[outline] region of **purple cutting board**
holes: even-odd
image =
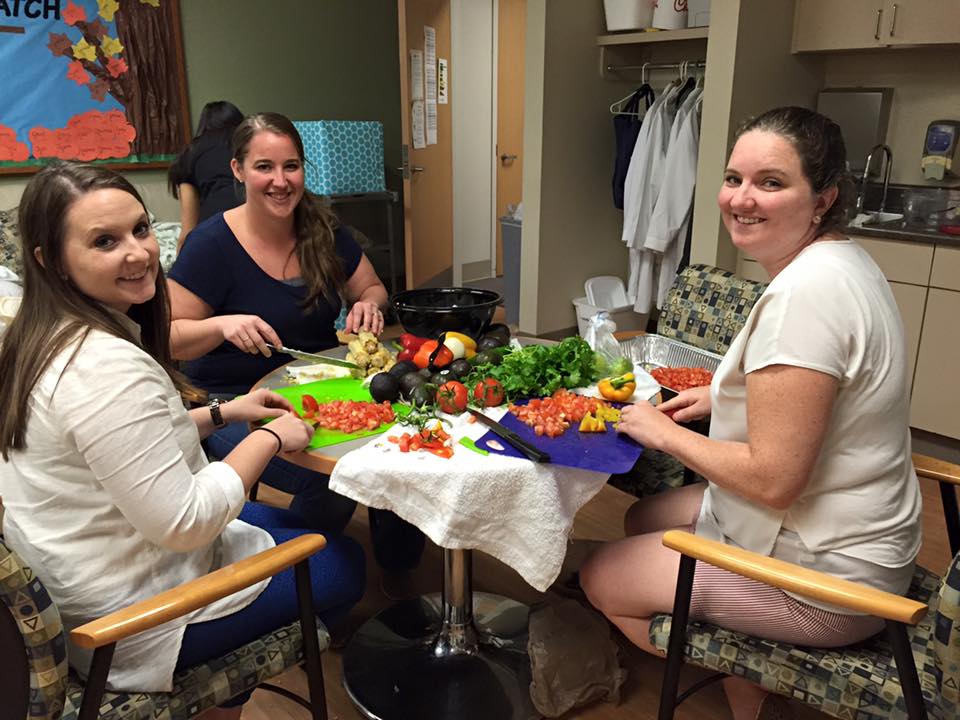
[[[628,472],[643,452],[643,447],[627,436],[615,431],[612,423],[608,422],[606,433],[580,433],[576,424],[571,426],[564,434],[556,438],[536,435],[533,428],[523,423],[508,411],[498,422],[519,435],[521,439],[550,454],[551,463],[611,474]],[[490,430],[475,443],[478,447],[493,453],[512,457],[525,458],[523,454]],[[498,451],[486,443],[492,439],[505,448]],[[524,400],[515,404],[524,405],[528,401]]]

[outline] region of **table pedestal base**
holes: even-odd
[[[344,685],[352,701],[367,718],[382,720],[413,718],[420,720],[523,720],[540,717],[528,696],[531,676],[527,647],[528,607],[500,596],[487,593],[472,593],[472,622],[460,624],[458,632],[452,634],[449,620],[444,628],[444,604],[439,593],[405,601],[383,611],[361,626],[347,646],[343,659]]]

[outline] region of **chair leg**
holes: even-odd
[[[257,500],[259,484],[259,481],[256,481],[251,487],[248,494],[249,501],[254,502]]]
[[[116,643],[112,643],[95,649],[84,690],[77,720],[96,720],[99,716],[100,707]]]
[[[661,688],[658,720],[672,720],[677,703],[677,693],[680,674],[684,660],[684,649],[696,562],[694,558],[681,555],[667,654],[667,663]]]
[[[887,633],[892,646],[898,674],[901,684],[907,709],[909,720],[926,720],[927,715],[913,655],[904,624],[887,619],[886,624]]]
[[[952,484],[941,481],[938,482],[943,508],[951,554],[955,556],[960,550],[960,510],[958,510],[958,505],[955,488]]]
[[[327,714],[323,675],[312,595],[309,567],[309,557],[295,565],[295,576],[307,678],[311,704],[312,720],[327,720]]]

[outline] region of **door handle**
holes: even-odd
[[[419,166],[409,166],[409,172],[423,172],[425,169],[425,167]],[[395,168],[397,172],[403,173],[405,169],[403,166]]]
[[[877,19],[874,37],[879,41],[880,39],[880,31],[883,9],[881,8],[877,10]]]
[[[897,17],[898,4],[894,3],[892,6],[893,14],[892,13],[891,25],[889,33],[889,37],[894,37],[895,32],[895,28]]]
[[[513,154],[502,154],[499,156],[502,163],[505,163],[509,161],[513,161],[517,159],[519,155]]]

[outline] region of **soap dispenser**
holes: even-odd
[[[921,163],[924,178],[928,180],[943,180],[945,175],[954,175],[953,164],[960,136],[960,121],[952,120],[939,120],[929,124],[926,133]]]

